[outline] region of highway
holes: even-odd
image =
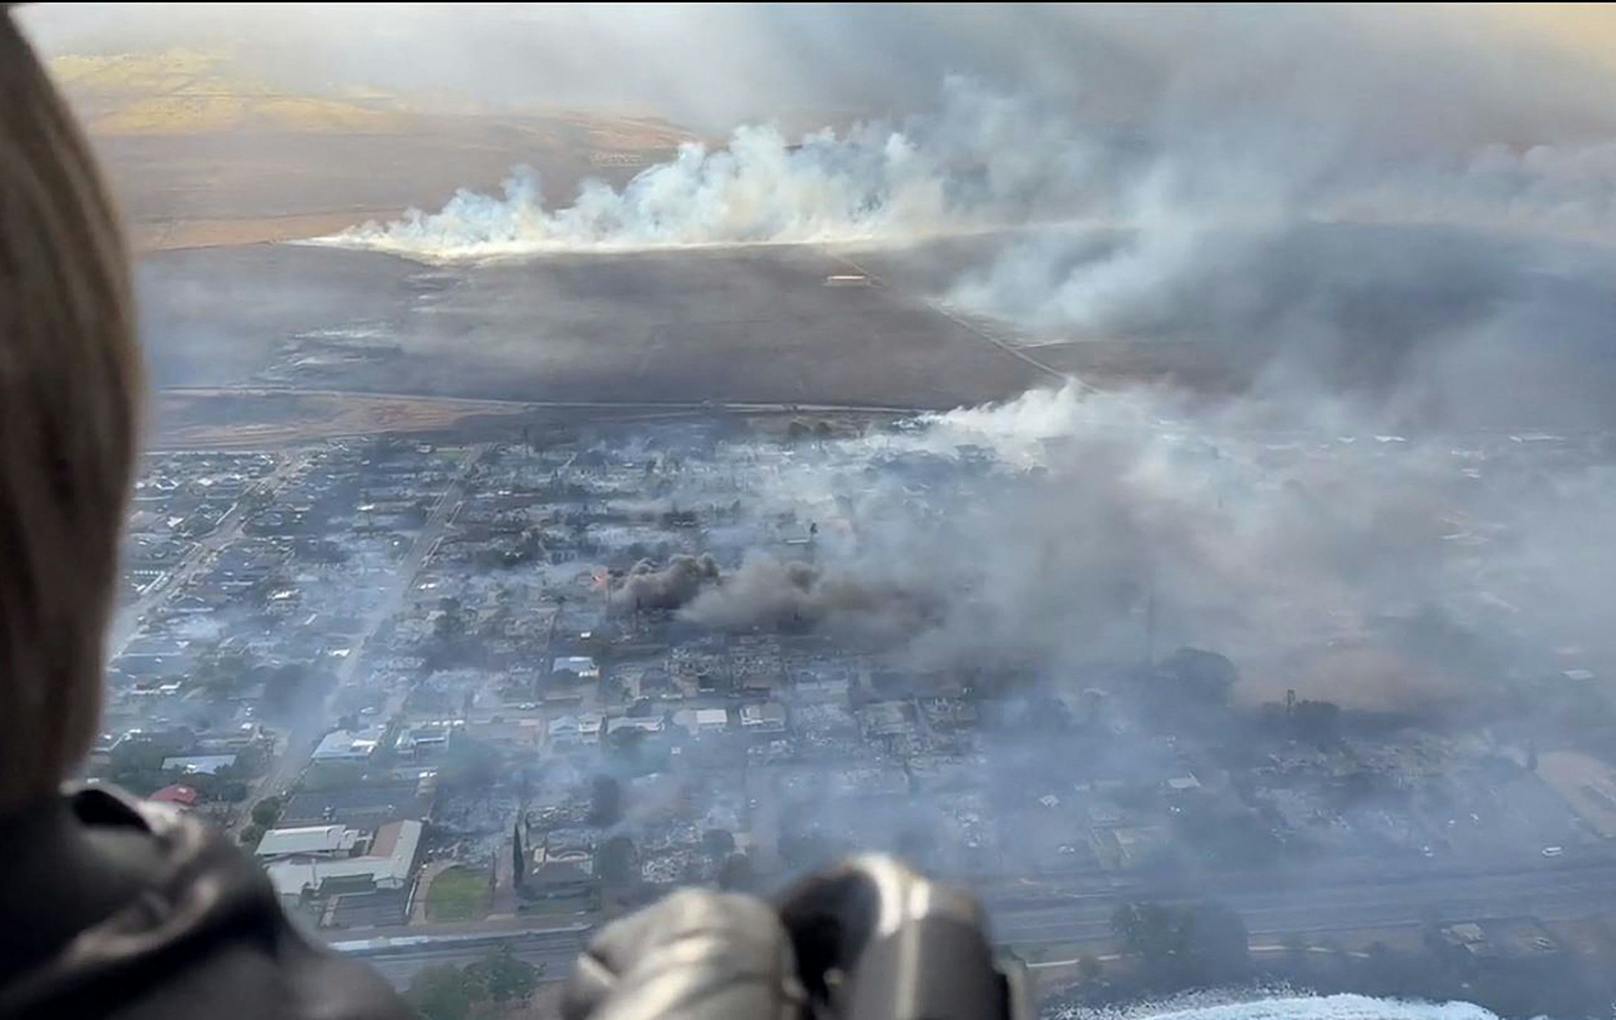
[[[363,959],[396,986],[405,987],[416,971],[428,965],[452,964],[460,967],[481,958],[497,946],[509,945],[517,958],[543,967],[545,980],[559,980],[565,978],[585,944],[590,930],[588,926],[570,925],[557,929],[493,934],[486,936],[445,936],[422,946],[390,947],[379,951],[370,947],[345,950],[347,954]]]
[[[1482,874],[1389,875],[1382,879],[1276,888],[1252,887],[1215,895],[1243,917],[1252,936],[1314,935],[1417,926],[1435,918],[1444,922],[1529,915],[1545,921],[1568,920],[1616,911],[1616,861],[1601,860],[1593,862],[1535,866]],[[564,928],[510,933],[495,932],[429,937],[382,949],[351,943],[343,949],[365,959],[400,987],[422,966],[441,963],[466,964],[507,941],[519,958],[546,966],[545,979],[563,979],[588,938],[588,926],[570,925]],[[1110,941],[1109,917],[1117,904],[1129,899],[1151,899],[1168,904],[1206,898],[1153,895],[1138,889],[1077,892],[1050,891],[1016,902],[989,906],[995,940],[1006,947]]]
[[[1241,914],[1252,935],[1337,932],[1418,925],[1431,918],[1450,921],[1530,915],[1543,920],[1565,920],[1616,910],[1616,862],[1566,867],[1535,867],[1509,872],[1469,875],[1394,876],[1385,880],[1232,891],[1212,894]],[[1004,943],[1026,945],[1104,940],[1109,937],[1109,917],[1116,904],[1127,898],[1155,898],[1167,903],[1184,901],[1173,897],[1150,897],[1135,891],[1078,893],[1056,898],[1047,905],[1019,904],[1009,909],[992,910],[995,938]]]

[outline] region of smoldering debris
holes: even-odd
[[[931,594],[909,590],[890,580],[842,569],[825,570],[807,563],[754,555],[718,584],[704,589],[682,612],[684,619],[726,629],[744,629],[760,626],[790,631],[828,628],[874,636],[902,637],[915,635],[934,623],[938,600]]]
[[[750,553],[738,568],[725,574],[711,554],[674,556],[661,568],[648,559],[638,562],[613,588],[609,602],[615,613],[676,612],[679,619],[724,630],[777,629],[790,632],[826,629],[897,639],[919,633],[934,623],[940,603],[935,595],[908,590],[893,581],[842,568],[825,571],[810,563]]]
[[[1270,700],[1290,688],[1359,708],[1401,709],[1464,699],[1509,669],[1539,669],[1547,649],[1577,641],[1590,650],[1591,608],[1607,604],[1606,558],[1572,547],[1611,505],[1600,464],[1568,439],[1552,486],[1533,481],[1542,453],[1497,435],[1393,434],[1349,405],[1314,398],[1304,430],[1291,415],[1277,426],[1258,403],[1242,399],[1211,409],[1156,391],[1096,394],[1074,387],[1034,391],[1010,402],[925,417],[905,428],[838,440],[798,454],[751,489],[747,506],[758,519],[813,518],[822,524],[804,563],[754,547],[713,548],[720,557],[742,556],[741,565],[705,583],[678,611],[682,619],[720,629],[806,631],[861,637],[914,671],[971,673],[1013,662],[1060,683],[1186,646],[1216,649],[1241,664],[1243,695]],[[1374,653],[1385,682],[1346,684],[1340,678]],[[1428,640],[1437,620],[1454,639]],[[694,489],[676,494],[680,502],[700,500]],[[1496,599],[1517,607],[1501,618]]]

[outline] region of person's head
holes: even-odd
[[[117,576],[119,539],[134,460],[140,374],[125,253],[117,222],[84,139],[9,15],[0,12],[0,812],[50,793],[86,752],[97,729],[103,679],[103,636]]]

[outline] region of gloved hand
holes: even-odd
[[[792,944],[774,909],[756,897],[690,888],[676,893],[651,907],[618,920],[604,928],[581,957],[564,993],[562,1012],[565,1020],[799,1020],[806,1015],[806,997],[799,979]]]

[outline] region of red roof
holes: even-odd
[[[174,784],[163,788],[155,792],[149,799],[156,802],[176,804],[187,807],[194,807],[198,801],[199,795],[194,788],[184,785]]]

